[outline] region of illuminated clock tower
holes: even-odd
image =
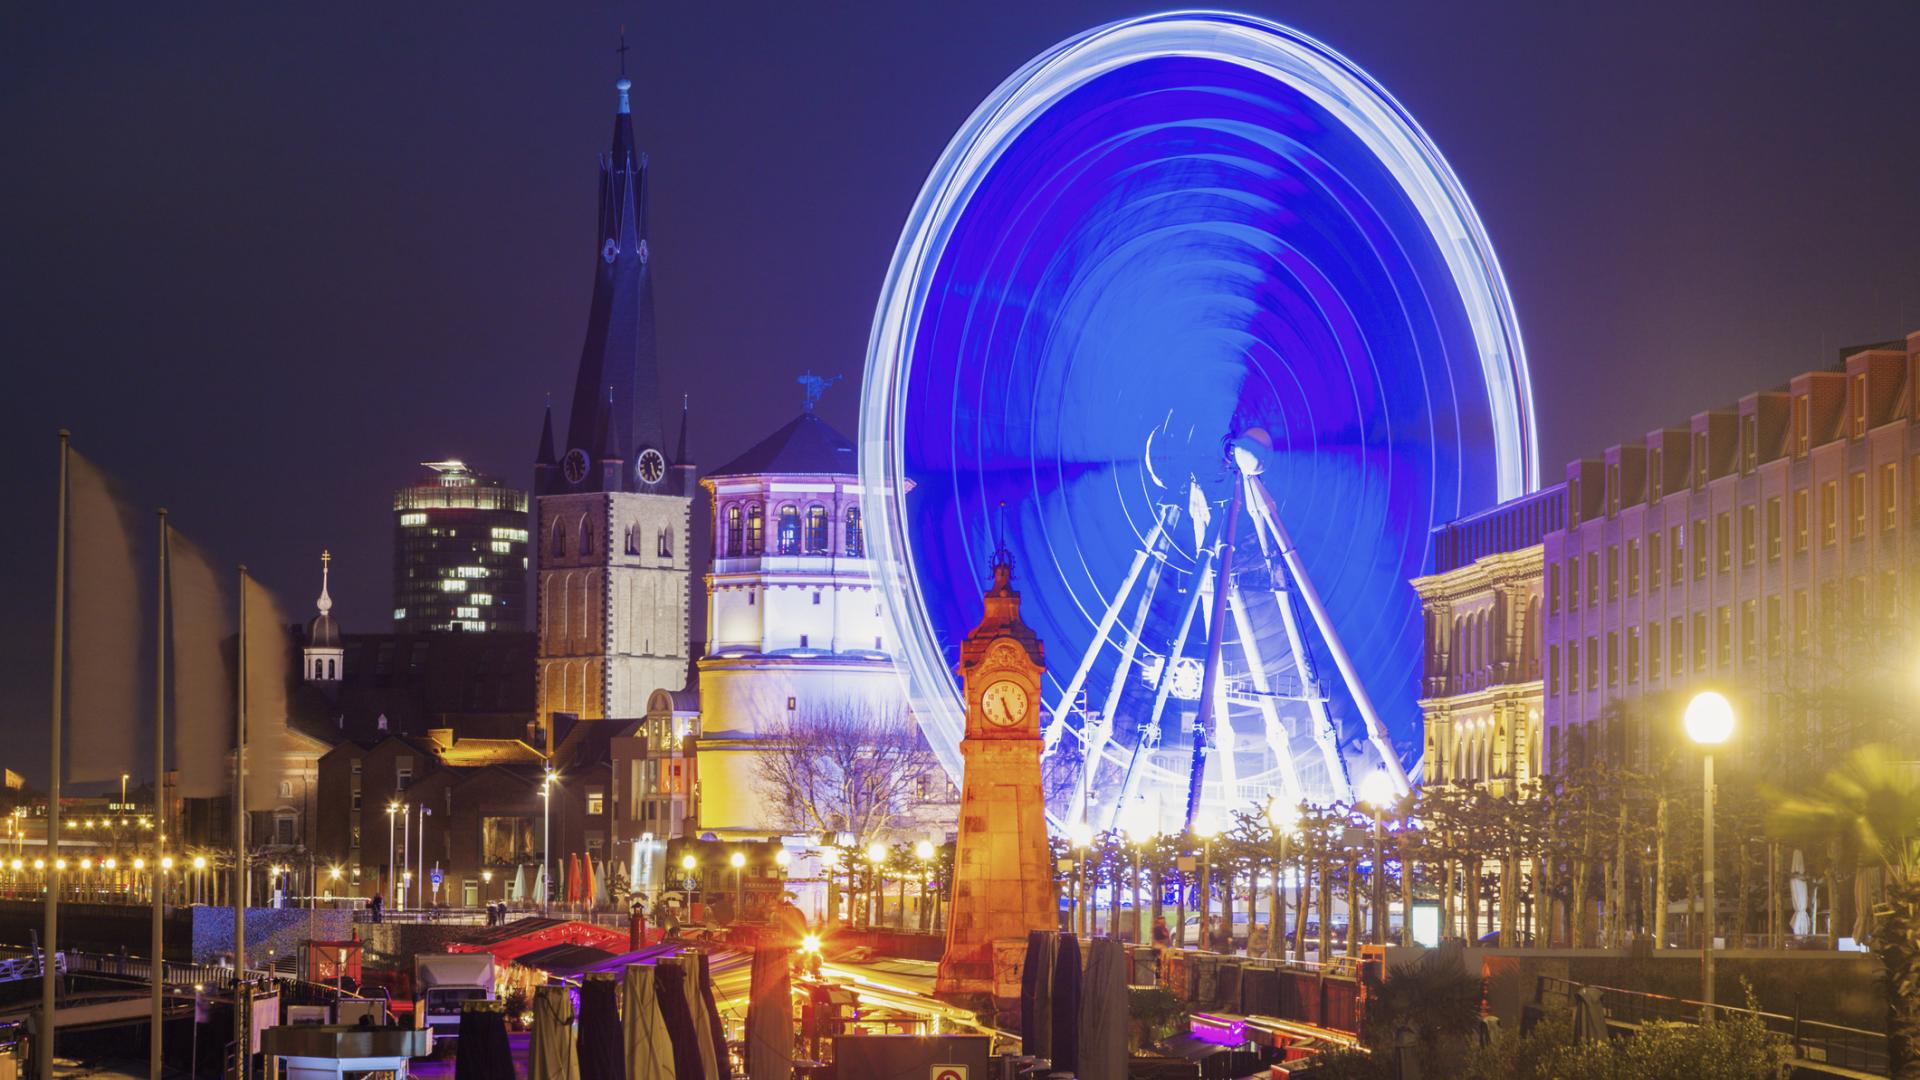
[[[1057,928],[1057,899],[1046,825],[1041,770],[1040,682],[1044,669],[1043,643],[1020,619],[1020,595],[1011,586],[1012,558],[1003,546],[992,558],[993,585],[984,595],[985,616],[962,645],[959,666],[968,718],[962,743],[963,779],[950,921],[946,946],[938,971],[937,992],[944,994],[992,992],[994,941],[1008,939],[1024,940],[1030,930]]]

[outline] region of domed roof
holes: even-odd
[[[330,613],[322,612],[308,624],[307,648],[342,648],[341,634],[337,623]]]

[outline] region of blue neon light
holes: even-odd
[[[1187,511],[1189,475],[1219,513],[1230,490],[1222,440],[1260,428],[1276,447],[1263,478],[1377,707],[1402,748],[1417,747],[1421,621],[1408,579],[1424,571],[1431,527],[1534,487],[1533,422],[1522,347],[1503,280],[1476,216],[1442,158],[1399,105],[1348,61],[1293,31],[1241,15],[1179,13],[1112,24],[1066,42],[1028,64],[980,107],[937,164],[908,223],[881,298],[868,358],[861,445],[873,552],[897,571],[888,579],[917,713],[952,771],[961,724],[952,652],[979,615],[979,589],[1002,503],[1026,619],[1047,642],[1051,707],[1165,504]],[[1193,525],[1183,517],[1168,555],[1165,594],[1146,615],[1141,650],[1166,653],[1197,558]],[[1117,700],[1112,766],[1131,750],[1153,692],[1133,675]],[[1276,598],[1250,613],[1261,656],[1285,655]],[[1119,637],[1108,635],[1087,685],[1097,708],[1120,662]],[[1270,679],[1332,678],[1322,642],[1312,642],[1308,667],[1275,661]],[[1353,700],[1336,687],[1330,706],[1347,744],[1359,736]],[[1257,579],[1262,559],[1247,528],[1235,561]],[[1175,748],[1188,738],[1173,723],[1162,740]],[[1238,773],[1260,773],[1255,754]]]

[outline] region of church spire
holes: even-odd
[[[657,345],[648,231],[648,160],[636,145],[631,112],[631,82],[626,76],[622,38],[622,76],[616,81],[617,105],[610,148],[600,159],[598,225],[593,250],[594,286],[558,470],[540,472],[541,494],[604,491],[680,494],[678,475],[664,467],[667,446],[659,394]],[[597,467],[609,454],[618,460],[614,468]]]
[[[324,549],[321,556],[322,566],[322,586],[316,602],[317,611],[322,616],[329,616],[333,605],[328,589],[330,568],[330,551]]]

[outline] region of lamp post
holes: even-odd
[[[920,885],[919,916],[920,928],[923,933],[932,926],[930,915],[931,909],[929,902],[932,893],[933,861],[936,848],[930,840],[922,839],[914,845],[914,855],[921,864],[923,873]],[[904,909],[902,914],[904,923]]]
[[[684,878],[683,883],[684,889],[687,894],[687,916],[690,921],[694,918],[693,912],[695,889],[695,880],[694,871],[698,864],[697,857],[690,853],[682,856],[681,862]]]
[[[401,808],[397,801],[390,801],[386,809],[389,819],[389,854],[387,879],[389,892],[393,894],[392,899],[399,899],[395,840],[395,832],[396,816]]]
[[[483,869],[482,874],[482,878],[483,886],[481,900],[483,906],[489,902],[490,896],[490,887],[494,872],[490,869]]]
[[[555,775],[550,766],[543,773],[541,788],[543,803],[543,842],[541,880],[542,885],[541,906],[542,915],[546,916],[549,906],[549,898],[553,890],[550,867],[551,809],[551,789],[555,781]]]
[[[1713,747],[1726,741],[1732,734],[1735,724],[1735,715],[1729,700],[1715,691],[1704,691],[1691,698],[1684,712],[1684,725],[1689,738],[1703,748],[1703,889],[1705,904],[1705,931],[1703,935],[1702,956],[1703,1000],[1706,1006],[1704,1019],[1711,1021],[1715,998],[1714,969],[1714,934],[1716,918],[1714,819],[1715,787],[1713,769]]]
[[[868,925],[874,927],[882,925],[884,921],[884,894],[882,872],[888,854],[887,847],[876,841],[868,846],[866,856],[869,863],[871,878],[869,888]]]
[[[1275,852],[1275,864],[1273,873],[1274,903],[1270,906],[1267,954],[1271,958],[1277,945],[1281,954],[1285,955],[1285,916],[1284,879],[1289,842],[1299,826],[1300,807],[1275,798],[1268,805],[1268,821],[1274,836]]]
[[[1092,840],[1092,828],[1084,819],[1068,825],[1068,836],[1076,861],[1076,873],[1074,887],[1073,925],[1077,933],[1086,937],[1090,932],[1086,924],[1089,910],[1087,891],[1087,858]]]
[[[729,863],[733,871],[734,883],[734,908],[733,917],[736,922],[740,920],[744,912],[743,871],[747,859],[741,851],[734,851],[729,858]]]
[[[1363,780],[1359,791],[1360,800],[1372,811],[1374,828],[1373,833],[1373,853],[1370,877],[1369,901],[1372,906],[1373,926],[1372,939],[1375,944],[1382,945],[1386,944],[1389,921],[1385,897],[1384,832],[1384,815],[1387,807],[1396,798],[1397,792],[1392,779],[1384,769],[1376,769]]]
[[[1199,948],[1207,952],[1212,948],[1211,919],[1211,849],[1213,840],[1218,831],[1218,826],[1208,817],[1195,822],[1193,833],[1202,840],[1202,866],[1199,901]]]

